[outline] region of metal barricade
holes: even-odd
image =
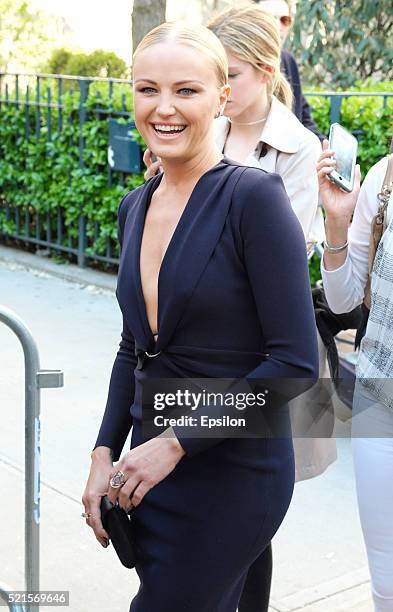
[[[10,586],[4,584],[0,584],[0,601],[8,602],[9,597],[9,593],[13,592]],[[8,607],[10,612],[25,612],[25,610],[24,606],[17,605],[13,603],[8,603]]]
[[[24,354],[25,370],[25,587],[27,592],[39,591],[39,535],[40,513],[40,388],[47,388],[63,387],[63,372],[59,370],[41,370],[37,345],[29,329],[20,317],[10,309],[0,305],[0,320],[14,332],[21,342]],[[35,604],[27,604],[24,608],[19,605],[9,604],[10,612],[39,612],[39,606]],[[7,599],[10,588],[0,584],[0,598]]]

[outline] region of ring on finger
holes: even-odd
[[[126,481],[125,476],[125,474],[120,470],[119,470],[111,477],[110,482],[110,486],[113,488],[119,488],[124,485]]]

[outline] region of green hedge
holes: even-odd
[[[358,154],[358,163],[360,164],[363,178],[370,168],[380,159],[388,153],[391,139],[393,134],[392,126],[393,108],[393,97],[387,99],[387,105],[383,109],[383,97],[350,97],[342,100],[340,123],[350,131],[358,134],[359,143]],[[311,95],[307,97],[312,109],[313,118],[323,133],[328,134],[330,123],[330,99]],[[393,81],[377,83],[357,83],[356,87],[345,90],[350,92],[369,93],[384,92],[393,93]],[[338,89],[335,93],[342,91]]]
[[[85,215],[87,223],[87,235],[91,240],[88,251],[104,256],[108,237],[112,238],[115,246],[117,235],[117,210],[121,197],[128,191],[143,183],[143,175],[130,175],[125,178],[125,183],[121,186],[117,172],[113,174],[112,187],[108,183],[107,149],[108,145],[108,126],[105,116],[97,116],[97,92],[100,88],[94,84],[87,102],[87,115],[82,132],[84,142],[83,157],[84,165],[80,168],[79,159],[80,130],[79,125],[79,95],[69,92],[63,93],[62,130],[58,129],[59,110],[55,109],[51,112],[51,140],[48,139],[48,118],[46,108],[41,109],[39,139],[35,136],[36,122],[35,109],[30,105],[27,116],[24,105],[0,105],[0,231],[12,234],[15,230],[15,223],[6,220],[4,206],[6,202],[12,206],[28,207],[31,212],[44,213],[61,209],[65,228],[63,243],[67,244],[70,238],[76,241],[78,236],[78,221],[81,214]],[[128,109],[131,97],[129,88],[124,92],[116,93],[112,102],[103,92],[99,99],[100,111],[121,110],[121,94],[127,95]],[[99,224],[99,237],[93,241],[95,221]],[[26,137],[26,122],[29,127],[31,137]],[[52,230],[56,231],[56,220],[54,216]],[[42,221],[42,229],[46,231],[46,220]]]
[[[78,220],[81,214],[86,215],[88,235],[91,239],[90,251],[104,255],[108,236],[116,243],[116,215],[119,202],[125,192],[143,183],[143,174],[127,176],[123,187],[119,181],[119,175],[114,173],[112,186],[108,185],[107,151],[108,141],[108,125],[105,117],[97,114],[97,94],[101,110],[121,111],[125,103],[127,110],[132,108],[131,90],[129,86],[118,84],[111,103],[103,86],[93,82],[87,102],[87,120],[83,127],[84,149],[84,168],[79,167],[79,100],[76,92],[66,92],[63,96],[63,130],[57,130],[58,112],[55,108],[51,114],[52,138],[48,140],[48,120],[46,108],[41,109],[40,125],[41,129],[39,139],[35,137],[36,114],[32,105],[27,114],[23,103],[16,105],[0,104],[0,232],[11,233],[15,230],[12,223],[6,220],[4,206],[5,201],[12,206],[22,206],[41,213],[61,209],[66,230],[64,241],[69,237],[76,240],[78,233]],[[370,98],[350,98],[343,100],[341,123],[352,131],[360,130],[359,159],[363,174],[388,151],[392,133],[391,124],[393,99],[389,99],[386,109],[382,107],[382,99]],[[329,126],[329,100],[312,95],[309,99],[313,109],[313,115],[321,130],[327,134]],[[355,91],[393,91],[393,82],[374,85],[367,84],[359,87]],[[319,262],[314,258],[310,266],[310,272],[313,282],[319,277]],[[100,229],[98,238],[93,240],[94,226],[97,221]],[[25,136],[26,116],[30,130],[30,137]]]

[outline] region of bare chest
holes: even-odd
[[[187,202],[187,198],[173,198],[157,197],[154,193],[146,215],[140,254],[140,270],[142,289],[145,301],[147,317],[153,334],[158,334],[158,283],[161,266],[172,237],[181,217]]]

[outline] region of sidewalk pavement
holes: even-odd
[[[120,565],[111,546],[106,551],[97,544],[80,516],[82,506],[80,501],[90,463],[89,456],[103,412],[111,368],[119,340],[120,315],[114,294],[117,279],[112,275],[53,262],[18,250],[0,246],[0,302],[17,312],[28,324],[38,344],[42,367],[63,369],[65,388],[43,390],[41,396],[41,477],[41,588],[70,590],[70,612],[125,612],[138,587],[137,575]],[[284,522],[273,543],[274,569],[271,612],[372,612],[368,570],[357,510],[349,439],[337,439],[339,459],[322,476],[296,485],[292,503]],[[0,481],[5,503],[1,504],[0,582],[6,582],[16,589],[23,589],[23,454],[24,434],[23,391],[24,387],[22,351],[15,337],[5,326],[0,326],[2,366],[0,370],[0,417],[2,425],[0,433]]]

